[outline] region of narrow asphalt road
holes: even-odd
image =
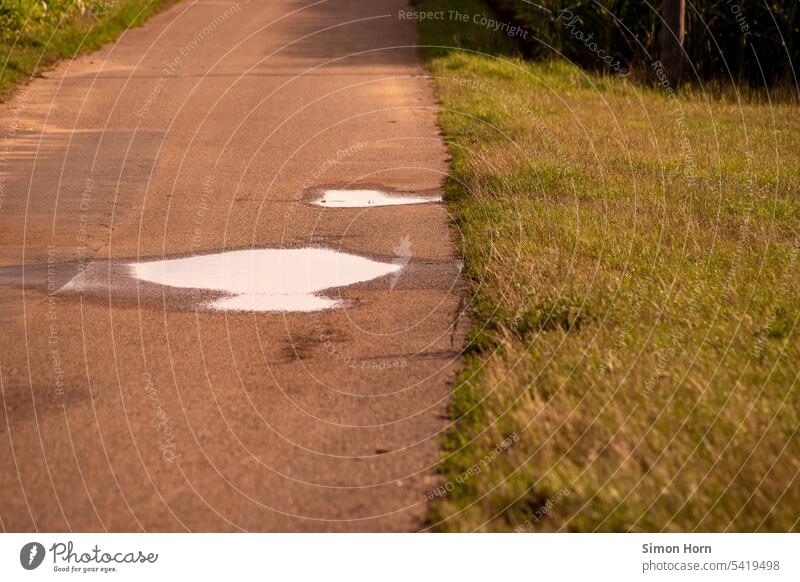
[[[431,197],[439,194],[448,167],[430,85],[416,55],[414,23],[397,16],[408,6],[397,0],[261,1],[185,0],[100,51],[60,65],[24,87],[0,109],[0,380],[3,412],[0,418],[0,525],[6,531],[400,531],[424,528],[425,493],[437,485],[438,435],[447,425],[446,409],[465,324],[458,324],[464,291],[445,207],[441,203],[327,209],[307,202],[319,188],[377,188]],[[389,275],[333,290],[338,308],[309,312],[214,311],[203,292],[135,283],[124,264],[250,248],[328,249],[402,267]],[[93,280],[77,286],[74,278],[84,267]]]

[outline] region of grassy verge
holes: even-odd
[[[3,7],[3,17],[0,21],[0,53],[2,60],[0,71],[0,99],[5,98],[15,86],[54,64],[59,60],[94,50],[116,39],[126,30],[141,24],[158,11],[179,0],[96,0],[92,3],[86,2],[87,7],[83,14],[75,10],[57,10],[58,1],[51,3],[50,14],[46,17],[37,3],[18,2],[19,6],[10,0]]]
[[[420,44],[435,48],[424,49],[441,106],[440,122],[453,158],[446,198],[461,234],[466,276],[472,288],[474,328],[451,406],[455,424],[444,439],[446,485],[436,494],[431,525],[440,530],[690,531],[695,530],[798,530],[800,439],[798,318],[800,314],[800,113],[795,103],[713,98],[695,88],[672,100],[664,87],[644,87],[611,77],[585,73],[562,62],[526,62],[516,57],[510,40],[475,24],[444,20],[420,23]],[[423,0],[416,9],[489,14],[481,1]]]

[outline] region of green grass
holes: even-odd
[[[447,496],[434,503],[430,526],[444,531],[693,531],[798,531],[800,514],[800,437],[798,316],[800,312],[800,110],[795,102],[750,97],[738,103],[734,89],[714,98],[697,87],[682,91],[676,105],[660,89],[583,71],[561,62],[527,62],[519,58],[511,41],[473,25],[434,20],[418,28],[423,48],[441,107],[440,120],[453,160],[446,192],[471,288],[473,326],[450,411],[455,423],[444,439],[443,473],[453,485]],[[478,1],[431,0],[419,2],[418,10],[457,9],[463,13],[487,12]],[[520,439],[476,471],[468,471],[511,434]]]
[[[113,41],[128,29],[141,24],[162,8],[178,0],[118,0],[104,4],[98,0],[86,3],[87,7],[101,7],[92,13],[81,14],[74,10],[59,9],[60,4],[71,5],[71,2],[51,1],[50,17],[43,17],[41,11],[35,9],[35,3],[21,1],[17,12],[11,13],[14,2],[7,0],[0,22],[0,53],[2,60],[0,67],[0,99],[7,97],[14,87],[53,65],[60,60],[95,50],[105,44]],[[33,13],[27,4],[34,5]]]

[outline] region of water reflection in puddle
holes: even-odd
[[[138,279],[166,286],[221,291],[231,295],[209,303],[208,307],[219,310],[248,311],[314,311],[338,306],[341,301],[317,295],[320,291],[370,280],[397,271],[399,266],[328,249],[304,248],[300,249],[253,249],[151,262],[131,264],[132,275]]]
[[[379,190],[363,189],[358,190],[328,189],[322,191],[321,196],[312,201],[312,203],[321,206],[335,208],[348,208],[378,206],[385,206],[430,203],[442,201],[440,196],[414,196],[384,192]]]
[[[172,288],[212,292],[216,298],[204,300],[200,307],[215,310],[269,312],[283,311],[308,312],[343,306],[343,301],[319,295],[323,291],[367,281],[398,271],[402,266],[381,262],[355,255],[323,248],[300,248],[296,249],[251,249],[146,262],[126,263],[122,271],[99,264],[93,273],[92,265],[61,290],[65,292],[91,291],[100,286],[137,292],[130,283],[131,279]]]

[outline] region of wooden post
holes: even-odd
[[[685,33],[685,0],[662,0],[661,15],[663,20],[660,33],[660,60],[664,70],[671,83],[675,85],[679,83],[682,74],[684,58],[683,46]]]

